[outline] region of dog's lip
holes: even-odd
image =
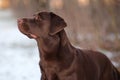
[[[37,36],[33,34],[29,34],[31,37],[35,39],[38,38]]]

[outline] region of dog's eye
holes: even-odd
[[[43,20],[39,17],[35,17],[35,20],[39,21]]]
[[[39,17],[35,17],[35,20],[39,20]]]

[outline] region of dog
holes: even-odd
[[[120,80],[120,74],[118,70],[117,70],[106,56],[99,52],[98,51],[86,50],[79,49],[72,46],[68,38],[64,29],[67,25],[65,21],[61,17],[57,15],[52,12],[40,12],[38,13],[33,15],[33,17],[29,18],[24,18],[18,19],[18,27],[21,32],[28,37],[37,41],[38,48],[39,50],[40,60],[39,64],[41,71],[42,75],[41,76],[41,80]]]

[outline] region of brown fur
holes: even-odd
[[[120,75],[118,71],[117,70],[106,56],[99,52],[90,50],[84,50],[78,49],[72,46],[69,41],[67,37],[64,29],[67,25],[63,19],[55,14],[51,12],[42,12],[35,14],[33,18],[23,18],[18,20],[18,25],[19,29],[22,33],[26,35],[30,38],[32,38],[36,40],[38,45],[40,57],[40,67],[42,75],[41,80],[120,80]]]

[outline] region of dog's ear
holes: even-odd
[[[66,23],[62,18],[55,14],[51,12],[50,13],[50,19],[51,23],[50,30],[50,35],[54,35],[64,29],[67,25]]]

